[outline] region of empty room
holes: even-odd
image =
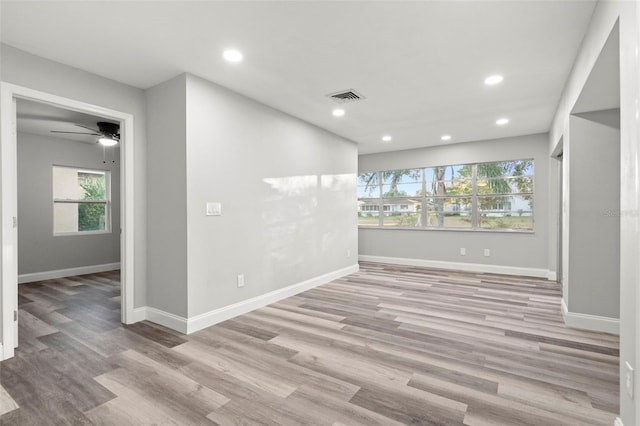
[[[634,1],[579,0],[575,1],[20,1],[0,1],[0,425],[86,424],[107,425],[601,425],[632,426],[640,424],[637,390],[640,264],[640,5]]]

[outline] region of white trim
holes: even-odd
[[[547,279],[551,281],[558,281],[557,277],[557,273],[558,272],[549,270],[548,272],[547,270]]]
[[[0,190],[1,205],[0,220],[2,235],[1,259],[2,279],[0,284],[2,296],[2,342],[4,349],[0,358],[5,359],[12,357],[16,334],[12,314],[17,302],[17,234],[13,225],[13,217],[17,215],[17,200],[16,191],[17,187],[15,127],[16,114],[12,104],[17,97],[120,121],[121,147],[120,151],[121,171],[121,253],[122,323],[133,323],[134,297],[134,267],[135,263],[134,238],[134,145],[134,117],[130,114],[0,81],[0,167],[2,175]]]
[[[134,309],[130,319],[131,319],[131,323],[134,323],[146,320],[147,318],[147,307],[145,306],[146,307],[142,307],[136,308]]]
[[[38,272],[18,275],[18,284],[21,284],[44,280],[62,278],[80,275],[104,272],[116,270],[120,269],[120,262],[114,263],[77,267],[57,270]]]
[[[295,295],[307,290],[359,271],[359,265],[355,264],[296,284],[226,306],[191,318],[186,318],[151,307],[136,308],[133,312],[132,322],[147,320],[164,326],[185,334],[189,334],[270,304]]]
[[[0,200],[1,262],[1,289],[2,313],[1,322],[3,350],[0,359],[4,360],[14,356],[14,348],[17,343],[17,325],[13,318],[13,314],[17,307],[17,230],[13,221],[17,218],[17,169],[16,114],[15,101],[12,93],[5,89],[4,83],[0,83],[0,189]]]
[[[614,426],[624,426],[622,420],[621,421],[620,417],[616,417],[615,421],[614,422]]]
[[[189,334],[224,321],[295,295],[318,286],[359,271],[359,265],[355,264],[299,283],[258,296],[193,317],[187,320],[187,334]]]
[[[360,261],[403,265],[466,271],[481,273],[493,273],[543,278],[547,279],[550,275],[550,271],[544,269],[517,267],[497,265],[466,263],[406,258],[400,258],[380,256],[360,255],[357,257]]]
[[[566,325],[570,327],[600,332],[605,332],[619,335],[620,324],[620,320],[615,318],[597,316],[586,314],[571,312],[569,312],[565,299],[563,298],[561,302],[562,314]]]
[[[186,318],[151,307],[145,307],[145,313],[146,319],[150,321],[164,326],[174,330],[182,333],[187,334],[188,328],[188,321]]]

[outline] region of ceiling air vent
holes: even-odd
[[[354,90],[350,89],[348,90],[342,91],[326,95],[331,98],[335,101],[339,103],[351,102],[360,100],[366,98]]]

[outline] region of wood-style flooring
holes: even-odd
[[[612,425],[618,411],[618,336],[565,328],[560,311],[560,290],[558,284],[540,279],[363,263],[360,272],[187,336],[146,321],[126,327],[120,324],[119,273],[112,272],[19,285],[19,347],[14,358],[0,363],[0,425],[54,425],[75,424],[122,425],[376,425]]]

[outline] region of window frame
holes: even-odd
[[[51,169],[52,171],[52,180],[51,184],[52,194],[52,203],[51,207],[52,215],[52,229],[54,237],[63,236],[76,236],[93,235],[112,234],[112,211],[111,188],[111,170],[86,167],[82,167],[65,165],[53,164]],[[66,198],[56,198],[54,192],[55,183],[54,178],[54,168],[63,168],[75,170],[78,173],[82,172],[98,174],[104,174],[105,180],[105,200],[90,200]],[[57,204],[101,204],[105,206],[104,230],[74,231],[56,232],[56,216],[55,209]]]
[[[377,174],[377,188],[368,191],[369,195],[376,191],[379,195],[377,199],[379,211],[377,224],[359,224],[361,210],[358,208],[358,227],[365,229],[391,229],[429,231],[480,232],[523,233],[535,233],[535,200],[536,196],[535,173],[535,157],[517,159],[487,161],[459,164],[438,165],[419,167],[407,167],[408,170],[421,170],[422,180],[422,195],[409,195],[405,198],[422,199],[419,225],[411,226],[396,226],[384,224],[384,212],[381,208],[389,198],[383,198],[384,184],[383,177],[397,170],[404,170],[406,168],[385,170],[374,172],[363,172],[358,174],[357,187],[367,187],[360,183],[360,176],[373,173]],[[479,215],[481,214],[480,199],[490,197],[498,198],[513,197],[526,197],[530,196],[531,210],[530,208],[531,228],[517,228],[483,227]],[[494,163],[531,162],[531,172],[520,177],[531,179],[531,192],[494,193],[484,194],[478,193],[478,181],[496,179],[496,177],[478,177],[478,165]],[[427,206],[428,200],[445,199],[455,199],[453,198],[471,199],[471,206],[470,210],[471,222],[469,227],[427,226],[429,212]],[[447,194],[443,195],[427,194],[427,187],[437,180],[428,180],[428,169],[455,167],[458,166],[470,166],[472,190],[470,194]],[[376,198],[371,196],[363,197],[358,196],[358,203],[363,198],[367,198],[368,204]],[[509,175],[501,178],[511,180],[519,176]],[[453,181],[445,179],[441,182],[449,182]],[[516,211],[510,210],[510,216]]]

